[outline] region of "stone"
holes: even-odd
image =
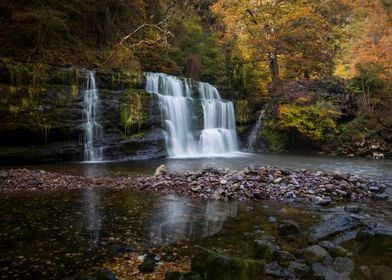
[[[301,276],[301,277],[306,279],[309,274],[310,270],[311,270],[310,267],[305,264],[297,262],[298,261],[290,261],[289,264],[288,269],[289,269],[295,272]]]
[[[258,259],[267,259],[272,260],[274,256],[274,252],[279,249],[278,248],[278,247],[270,241],[268,240],[255,240],[254,257]]]
[[[360,207],[356,205],[346,205],[344,208],[344,209],[346,212],[355,213],[360,213],[361,211]]]
[[[368,189],[373,192],[379,193],[383,193],[385,190],[385,186],[370,186]]]
[[[165,275],[165,276],[164,280],[202,280],[201,276],[198,273],[194,272],[184,272],[186,273],[178,272],[167,272]]]
[[[93,279],[100,280],[116,280],[116,278],[112,272],[108,270],[104,269],[105,270],[101,270],[95,273],[94,272]]]
[[[191,187],[192,192],[198,192],[202,190],[202,187],[201,186],[197,186],[192,188]]]
[[[330,256],[328,252],[323,248],[321,246],[315,245],[311,245],[303,250],[302,252],[303,256],[308,264],[312,264],[323,261],[326,258]]]
[[[268,218],[268,222],[270,223],[274,223],[278,220],[273,216],[269,216]]]
[[[316,204],[320,205],[321,206],[329,206],[327,205],[331,204],[332,200],[331,197],[327,197],[323,198],[319,197],[316,197]]]
[[[374,195],[373,199],[376,200],[380,201],[384,200],[388,200],[389,196],[386,194],[377,194],[375,195]]]
[[[333,192],[335,188],[333,184],[326,184],[325,186],[325,190],[328,192]]]
[[[155,170],[154,175],[155,176],[160,176],[165,175],[167,174],[167,170],[165,165],[163,164],[161,165]]]
[[[361,222],[349,216],[336,216],[338,217],[333,217],[323,220],[317,225],[313,227],[309,235],[308,240],[311,243],[315,243],[332,237],[345,231],[353,229],[358,227],[362,225]]]
[[[156,262],[156,255],[152,254],[147,254],[144,258],[144,259],[143,263],[138,266],[139,271],[142,273],[150,273],[154,271],[155,270]]]
[[[295,279],[295,275],[289,270],[284,268],[282,268],[276,261],[265,265],[263,271],[265,275],[267,275],[271,276],[275,278],[291,279]]]
[[[223,179],[220,181],[221,186],[222,185],[226,185],[227,184],[227,180]]]
[[[323,241],[318,244],[318,245],[322,247],[326,250],[327,250],[329,254],[333,257],[343,257],[347,255],[347,250],[346,250],[340,246],[333,243],[329,241]]]
[[[280,250],[275,250],[273,253],[274,258],[280,263],[286,263],[286,262],[295,260],[295,256],[289,252]]]
[[[225,253],[208,249],[200,246],[195,246],[195,254],[191,262],[191,269],[199,274],[203,280],[239,280],[258,279],[261,272],[264,262],[260,260],[256,260],[233,257]]]
[[[126,254],[126,253],[130,253],[134,252],[134,249],[130,246],[115,246],[113,249],[115,255]]]
[[[299,225],[295,221],[289,220],[284,220],[280,222],[278,226],[278,231],[281,236],[286,236],[295,234],[299,233]]]
[[[332,259],[329,261],[324,262],[324,264],[316,263],[312,265],[312,269],[316,277],[327,280],[345,280],[350,279],[350,275],[351,275],[354,269],[354,263],[351,259],[338,257],[336,259]]]

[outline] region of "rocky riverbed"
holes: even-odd
[[[136,190],[151,191],[167,194],[174,194],[207,200],[222,200],[226,201],[233,200],[245,201],[252,200],[267,200],[313,202],[320,205],[327,205],[335,201],[354,201],[366,199],[387,200],[389,195],[385,193],[386,187],[383,183],[361,176],[343,173],[319,172],[312,172],[304,170],[289,170],[266,167],[250,167],[237,171],[233,171],[226,169],[207,168],[197,172],[168,173],[165,168],[159,168],[154,176],[122,177],[111,177],[95,178],[79,176],[64,175],[41,170],[13,169],[0,171],[0,192],[31,191],[58,190],[94,187],[127,188]]]

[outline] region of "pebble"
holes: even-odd
[[[198,172],[172,173],[166,173],[161,175],[132,177],[107,177],[93,178],[81,176],[72,176],[49,172],[24,169],[18,169],[0,170],[0,192],[61,190],[82,188],[86,186],[93,187],[104,187],[119,189],[150,190],[165,194],[172,194],[209,200],[236,200],[240,201],[255,200],[271,200],[308,202],[326,206],[333,202],[342,201],[355,201],[363,199],[387,200],[389,195],[383,194],[385,187],[382,183],[359,176],[354,176],[344,173],[318,172],[316,173],[304,170],[282,170],[278,168],[264,167],[257,168],[252,166],[251,168],[245,168],[239,171],[225,169],[207,168]]]

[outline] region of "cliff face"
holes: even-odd
[[[86,80],[83,74],[83,70],[72,68],[60,68],[34,64],[12,64],[3,61],[0,65],[0,92],[1,96],[0,107],[0,162],[5,163],[45,162],[58,161],[83,160],[83,135],[84,131],[83,118],[83,96]],[[100,99],[100,109],[101,113],[98,120],[103,128],[103,134],[97,144],[104,148],[104,159],[156,157],[165,156],[164,139],[160,127],[160,116],[159,109],[154,97],[140,89],[143,85],[139,73],[125,73],[103,72],[97,71],[96,76]]]

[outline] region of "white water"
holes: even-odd
[[[86,88],[84,92],[84,106],[83,110],[84,130],[84,161],[101,161],[103,153],[103,148],[97,146],[96,141],[102,134],[102,126],[98,123],[99,109],[99,93],[96,86],[95,75],[94,71],[86,71]]]
[[[170,157],[205,157],[225,155],[238,151],[238,146],[235,122],[234,107],[232,102],[222,100],[217,89],[208,83],[198,82],[193,82],[187,79],[183,79],[161,73],[145,73],[146,79],[146,91],[155,94],[159,97],[160,106],[163,118],[167,150]],[[192,98],[193,91],[197,91],[199,98]],[[202,115],[198,114],[197,109],[201,109]],[[202,116],[203,122],[200,121]]]
[[[265,114],[265,110],[261,110],[258,118],[256,122],[256,123],[252,129],[248,139],[248,145],[247,150],[250,151],[254,151],[258,150],[257,144],[260,142],[260,130],[262,129],[263,123],[263,119]]]

